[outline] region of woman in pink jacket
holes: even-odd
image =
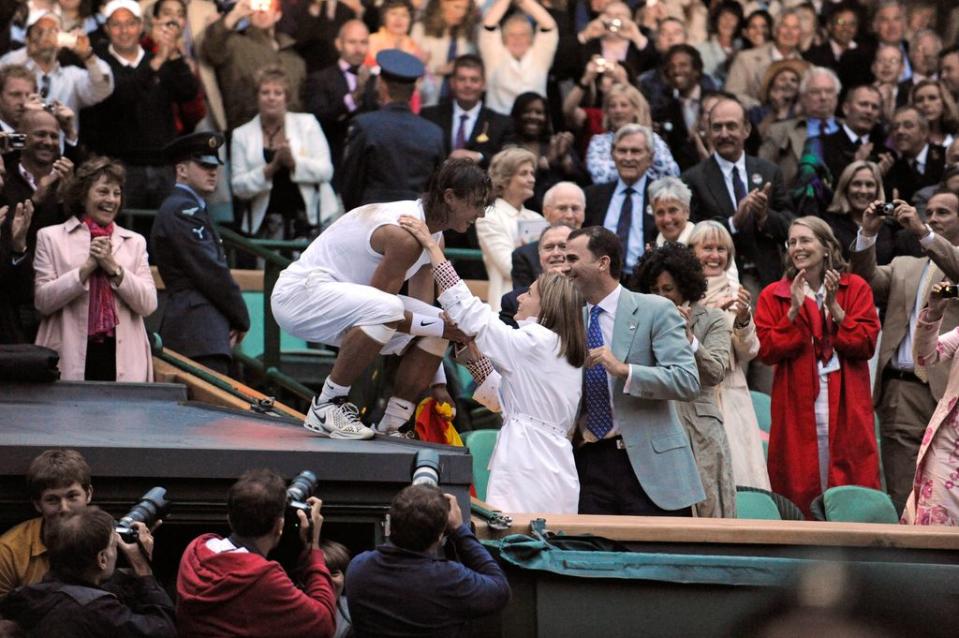
[[[143,320],[157,308],[157,293],[147,260],[146,240],[141,235],[117,226],[113,221],[122,208],[125,170],[119,162],[104,157],[93,159],[80,166],[71,180],[64,185],[66,207],[71,216],[65,223],[41,229],[38,234],[35,258],[35,304],[42,317],[36,343],[57,351],[60,356],[61,379],[133,382],[151,381],[153,376],[150,347]]]

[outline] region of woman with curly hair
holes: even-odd
[[[153,377],[151,352],[143,320],[157,308],[157,293],[148,263],[145,237],[116,225],[114,219],[122,208],[125,171],[121,163],[105,157],[92,159],[80,166],[71,180],[65,184],[65,204],[71,216],[66,222],[39,230],[34,262],[35,278],[35,305],[42,317],[36,343],[56,350],[60,356],[59,365],[62,379],[131,382],[149,382]]]
[[[690,402],[674,402],[674,407],[688,434],[707,499],[695,505],[694,512],[699,517],[735,517],[735,485],[732,466],[732,458],[723,424],[722,413],[715,399],[717,388],[722,382],[729,366],[730,334],[723,311],[707,307],[700,303],[707,289],[707,283],[701,263],[692,250],[681,244],[670,242],[645,253],[635,267],[632,289],[665,297],[674,303],[686,320],[686,332],[697,363],[701,388],[699,395]]]
[[[754,318],[760,343],[759,359],[775,369],[772,393],[772,421],[768,454],[768,470],[773,491],[790,499],[810,518],[810,503],[829,487],[852,484],[879,489],[879,467],[868,362],[875,350],[880,326],[871,288],[862,278],[848,272],[839,244],[827,223],[820,218],[807,216],[793,220],[788,233],[785,277],[767,286],[760,294]]]

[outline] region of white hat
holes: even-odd
[[[139,4],[133,0],[111,0],[102,8],[101,12],[105,19],[109,19],[116,10],[124,9],[128,10],[135,18],[142,18],[142,11]]]
[[[27,31],[35,24],[44,18],[52,18],[57,22],[58,26],[62,26],[62,19],[60,13],[57,11],[42,9],[31,9],[28,15],[26,25]]]

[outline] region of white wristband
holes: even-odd
[[[413,336],[423,336],[442,337],[444,329],[444,322],[441,318],[433,316],[412,313],[409,334]]]

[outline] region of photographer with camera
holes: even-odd
[[[256,469],[247,472],[230,488],[227,505],[231,534],[227,539],[214,534],[201,535],[189,544],[181,560],[177,581],[177,620],[180,633],[191,636],[276,636],[286,638],[332,636],[335,630],[335,595],[331,577],[319,546],[322,501],[314,497],[305,499],[311,514],[309,520],[302,508],[292,504],[298,518],[300,539],[305,547],[299,561],[303,590],[297,587],[278,562],[267,559],[267,555],[278,546],[283,535],[288,501],[305,495],[305,490],[295,491],[297,480],[289,494],[282,478],[270,469]]]
[[[924,432],[945,389],[949,370],[947,366],[931,366],[927,369],[917,369],[913,356],[913,341],[920,312],[928,301],[931,288],[944,277],[959,282],[959,199],[953,192],[941,190],[928,199],[925,224],[915,208],[900,198],[886,204],[877,200],[863,211],[861,228],[850,252],[850,270],[870,283],[876,303],[885,308],[873,398],[880,424],[882,465],[887,491],[900,512],[912,488],[919,448]],[[917,238],[926,256],[897,256],[888,265],[876,266],[876,239],[882,224],[897,223]],[[959,308],[950,304],[942,320],[942,332],[949,331],[959,323]]]
[[[359,638],[366,636],[457,636],[468,632],[467,621],[501,611],[510,599],[510,588],[504,572],[471,531],[454,496],[445,494],[430,481],[418,482],[419,468],[412,485],[402,490],[392,501],[389,513],[389,541],[372,551],[362,553],[353,559],[347,572],[346,587],[355,635]],[[436,557],[445,539],[452,543],[461,563]]]
[[[50,572],[41,582],[18,589],[0,603],[0,615],[15,622],[29,635],[88,638],[127,636],[173,637],[177,635],[172,601],[153,576],[150,564],[153,547],[153,539],[148,528],[141,522],[133,523],[137,532],[136,543],[127,543],[114,531],[114,518],[94,505],[74,511],[56,520],[43,531],[50,561]],[[134,577],[122,580],[124,590],[115,593],[104,588],[104,583],[114,576],[118,551],[122,552],[132,569]]]

